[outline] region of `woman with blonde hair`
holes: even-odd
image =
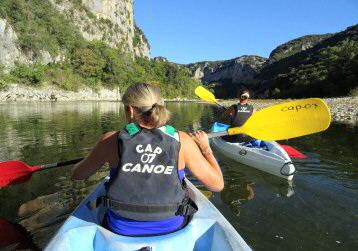
[[[75,166],[72,177],[74,179],[85,179],[91,176],[102,166],[107,162],[110,167],[110,179],[107,190],[107,196],[98,198],[97,201],[108,208],[103,224],[108,229],[118,234],[130,236],[147,236],[164,234],[176,231],[184,227],[189,221],[197,209],[195,205],[188,196],[184,179],[184,168],[186,167],[209,189],[213,191],[221,191],[224,186],[223,177],[219,166],[210,148],[208,138],[205,132],[199,131],[189,134],[177,130],[173,127],[166,124],[169,119],[169,111],[165,108],[159,87],[145,83],[137,83],[128,87],[122,98],[128,125],[119,132],[113,131],[102,135],[86,158]]]

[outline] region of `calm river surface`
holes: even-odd
[[[358,126],[333,123],[327,131],[282,142],[295,148],[309,157],[293,160],[297,170],[292,183],[252,168],[237,163],[215,152],[225,177],[225,189],[220,193],[214,193],[210,199],[238,231],[248,244],[255,250],[358,250]],[[32,166],[63,161],[83,157],[89,151],[100,135],[108,131],[121,129],[125,124],[122,104],[117,102],[30,102],[28,103],[0,103],[0,162],[11,160],[20,160]],[[71,212],[107,173],[106,167],[86,181],[73,182],[69,181],[72,166],[34,173],[31,180],[23,184],[0,188],[0,235],[7,233],[6,241],[15,236],[12,232],[26,230],[28,234],[22,235],[21,247],[12,246],[5,248],[6,242],[0,236],[0,250],[42,249]],[[212,122],[219,116],[219,110],[207,104],[170,102],[166,105],[172,113],[171,124],[183,131],[190,131],[200,128],[209,131]]]

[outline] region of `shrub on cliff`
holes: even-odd
[[[77,74],[75,74],[71,68],[62,66],[63,67],[60,66],[56,67],[52,67],[50,68],[45,72],[45,76],[44,81],[49,84],[51,84],[60,88],[61,89],[69,91],[78,91],[81,86],[81,85],[86,81]]]
[[[18,45],[25,51],[32,51],[36,53],[43,49],[49,52],[51,55],[56,56],[61,48],[69,52],[78,45],[77,44],[82,43],[84,40],[74,26],[59,13],[49,1],[33,0],[29,0],[25,1],[21,0],[0,0],[0,17],[6,18],[14,29],[18,36]]]
[[[40,85],[44,78],[46,66],[42,65],[33,65],[29,66],[23,65],[19,65],[12,69],[11,74],[17,81],[17,82],[30,85]]]
[[[0,78],[0,90],[6,90],[6,89],[8,86],[7,82],[4,80]]]

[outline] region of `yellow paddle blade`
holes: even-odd
[[[195,94],[203,100],[207,102],[213,102],[217,104],[223,108],[226,109],[226,107],[225,107],[218,102],[213,94],[208,90],[201,86],[198,86],[195,90]]]
[[[331,114],[329,109],[322,99],[315,98],[304,99],[272,106],[261,110],[254,113],[242,127],[232,128],[228,129],[228,134],[231,135],[244,133],[258,139],[269,141],[270,140],[280,140],[298,137],[326,130],[329,126],[331,122]]]
[[[202,86],[198,86],[195,90],[195,94],[203,100],[207,102],[211,102],[218,103],[218,102],[213,94],[209,91],[203,87]]]

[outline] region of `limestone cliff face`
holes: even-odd
[[[233,59],[224,61],[206,62],[202,62],[190,64],[187,66],[192,70],[194,78],[199,79],[205,84],[216,82],[226,82],[228,81],[235,85],[243,84],[247,86],[255,83],[255,76],[261,68],[267,59],[257,56],[243,56]]]
[[[35,54],[35,53],[31,51],[23,52],[19,49],[16,43],[18,38],[16,33],[6,19],[0,19],[0,64],[4,65],[8,69],[14,67],[15,63],[26,64],[35,64],[33,63],[47,64],[52,62],[56,62],[61,60],[61,55],[57,55],[56,57],[52,57],[49,52],[45,51],[46,50],[41,50]]]
[[[118,48],[133,55],[144,57],[149,57],[149,45],[143,33],[134,23],[133,16],[133,9],[132,0],[84,0],[80,1],[62,0],[47,0],[62,14],[73,23],[85,39],[90,41],[95,40],[101,40],[107,43],[110,47]],[[51,56],[50,53],[44,50],[35,53],[31,51],[24,52],[17,46],[16,41],[18,36],[5,18],[0,19],[0,63],[9,68],[13,67],[15,62],[26,64],[31,64],[35,63],[46,64],[63,60],[64,58],[62,51],[59,55]]]
[[[133,40],[136,34],[136,28],[133,17],[133,9],[132,0],[82,0],[82,4],[79,4],[70,0],[49,0],[57,9],[69,19],[72,20],[75,25],[80,31],[84,38],[90,41],[93,40],[104,40],[109,46],[119,48],[126,52],[132,53],[138,56],[149,57],[149,46],[147,41],[145,41],[143,33],[141,34],[138,42],[134,45]]]
[[[133,43],[133,47],[134,53],[136,56],[142,57],[146,57],[150,58],[150,47],[146,38],[144,35],[144,34],[136,32],[138,33],[134,35],[137,36],[138,39],[138,43]],[[138,32],[138,27],[136,27],[135,28]]]
[[[18,49],[16,45],[17,36],[16,34],[11,27],[7,22],[8,21],[4,19],[0,19],[0,62],[1,62],[7,67],[11,67],[14,65],[15,61],[21,61],[25,60],[21,57],[21,53]]]

